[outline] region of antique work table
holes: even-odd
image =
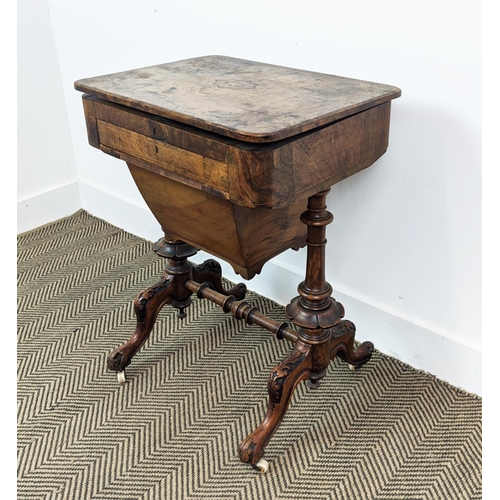
[[[107,364],[124,381],[124,369],[148,338],[161,307],[170,303],[182,318],[193,294],[213,301],[235,317],[260,326],[295,344],[289,355],[270,373],[268,410],[262,422],[239,446],[240,459],[264,471],[269,467],[263,458],[264,450],[284,416],[296,385],[305,379],[313,389],[318,386],[331,360],[337,355],[355,368],[369,361],[374,345],[367,341],[354,349],[355,325],[344,318],[344,307],[331,296],[332,289],[325,279],[325,228],[334,218],[326,209],[326,196],[332,185],[374,163],[387,150],[391,100],[402,94],[397,87],[220,56],[208,56],[76,81],[75,88],[85,93],[83,101],[89,144],[125,161],[143,197],[165,233],[152,249],[167,260],[165,271],[159,282],[138,295],[134,303],[138,326],[130,339],[111,353]],[[243,300],[247,289],[242,283],[227,291],[222,287],[220,264],[211,259],[198,266],[188,260],[199,248],[225,260],[245,279],[252,279],[269,259],[288,249],[307,245],[306,277],[285,311],[296,328],[273,320]]]

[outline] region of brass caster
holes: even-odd
[[[117,378],[119,383],[122,384],[126,382],[125,370],[123,370],[118,372],[117,373]]]
[[[252,465],[261,472],[259,473],[265,473],[268,471],[269,467],[269,463],[264,459],[262,458],[256,462],[256,463]]]

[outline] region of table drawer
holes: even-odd
[[[200,155],[169,144],[101,120],[97,120],[97,125],[100,144],[117,151],[150,163],[164,170],[171,171],[183,177],[201,182],[222,191],[228,191],[228,168],[227,164]]]

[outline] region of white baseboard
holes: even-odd
[[[454,339],[442,335],[336,290],[333,296],[346,308],[346,318],[354,322],[357,330],[356,339],[360,341],[371,340],[375,345],[376,349],[465,390],[478,395],[482,396],[482,356],[481,352]],[[156,241],[162,234],[159,224],[148,209],[101,191],[86,184],[80,183],[82,207],[90,213],[149,241]],[[271,260],[264,267],[262,273],[247,283],[248,288],[283,305],[287,304],[291,298],[297,295],[297,287],[303,277]],[[226,278],[235,282],[243,281],[227,263],[220,261]],[[193,260],[199,263],[212,256],[200,251]]]
[[[347,315],[356,325],[357,330],[356,339],[361,340],[371,340],[377,349],[414,367],[429,373],[455,386],[480,396],[482,395],[482,353],[473,347],[465,345],[459,341],[430,330],[339,292],[335,292],[335,297],[346,307]]]
[[[76,181],[17,202],[17,234],[23,233],[72,214],[82,208],[78,186]]]
[[[79,184],[82,203],[82,208],[89,213],[110,223],[126,231],[151,241],[157,241],[163,234],[160,226],[150,211],[147,207],[138,205],[85,183],[81,182]]]

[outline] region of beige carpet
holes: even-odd
[[[287,355],[292,346],[264,330],[239,322],[208,301],[195,299],[184,320],[179,320],[173,308],[163,308],[151,337],[127,370],[127,384],[119,385],[115,373],[106,370],[106,354],[130,337],[136,325],[131,302],[137,293],[157,282],[164,263],[151,249],[152,245],[82,211],[71,216],[18,237],[18,499],[215,499],[296,499],[300,500],[341,499],[448,499],[481,499],[481,399],[433,378],[379,352],[360,371],[353,372],[339,360],[332,364],[320,388],[311,391],[303,382],[298,388],[281,427],[265,450],[271,470],[263,475],[237,459],[238,443],[261,422],[267,406],[267,379],[273,367]],[[283,307],[251,292],[246,299],[272,318],[285,320]]]

